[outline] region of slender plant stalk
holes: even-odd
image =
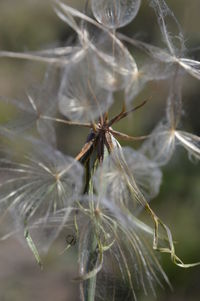
[[[92,196],[94,192],[93,182],[92,181],[92,177],[98,164],[97,154],[94,148],[91,152],[89,149],[89,154],[84,160],[86,172],[85,194],[91,195]],[[96,264],[98,259],[98,245],[96,233],[94,227],[95,226],[91,224],[89,236],[89,237],[88,241],[86,236],[87,243],[87,247],[86,245],[87,250],[90,250],[88,256],[86,264],[86,272],[89,272],[95,269]],[[95,301],[96,283],[96,273],[95,275],[84,281],[82,285],[82,289],[83,301]]]
[[[96,284],[96,275],[86,280],[85,279],[84,288],[84,301],[93,301],[95,300]],[[96,252],[97,248],[97,242],[96,238],[95,233],[92,233],[91,238],[89,241],[89,244],[88,249],[90,249],[90,252],[88,258],[88,266],[90,269],[94,269],[96,262],[98,258],[98,253]]]

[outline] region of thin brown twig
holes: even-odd
[[[152,135],[145,135],[136,137],[127,135],[127,134],[122,133],[118,131],[116,131],[112,129],[110,129],[110,133],[111,133],[115,136],[122,139],[122,140],[137,141],[144,140],[150,137]]]
[[[88,152],[91,147],[92,147],[94,140],[93,138],[92,140],[86,143],[83,147],[79,153],[75,158],[75,160],[79,161],[87,152],[87,150]]]
[[[127,116],[131,113],[137,110],[142,107],[146,104],[148,100],[143,101],[142,103],[128,111],[125,111],[125,113],[122,109],[122,112],[113,118],[112,118],[108,124],[108,126],[113,126],[111,125],[119,121]]]
[[[53,121],[61,123],[68,125],[81,126],[85,127],[90,128],[92,127],[90,123],[86,123],[76,122],[65,120],[64,119],[49,117],[51,116],[40,115],[40,118]]]

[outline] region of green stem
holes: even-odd
[[[96,275],[84,281],[83,286],[84,297],[84,301],[93,301],[95,300],[96,284]],[[88,271],[90,271],[94,269],[98,258],[98,253],[96,252],[97,246],[97,242],[96,237],[94,233],[92,233],[91,238],[91,239],[88,244],[89,244],[88,249],[90,249],[90,252],[88,258],[88,263],[87,268],[88,266]]]
[[[95,226],[91,223],[90,227],[91,227],[89,235],[85,238],[86,244],[86,248],[89,252],[88,256],[87,261],[85,264],[86,268],[86,272],[89,272],[95,269],[96,264],[98,260],[98,244],[95,230]],[[92,177],[96,168],[97,162],[97,155],[95,149],[90,156],[88,160],[90,160],[85,164],[86,172],[86,176],[85,193],[92,196],[94,192],[93,184],[92,181]],[[95,301],[96,283],[96,275],[84,281],[82,284],[83,301]]]

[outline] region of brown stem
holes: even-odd
[[[75,158],[75,160],[79,161],[85,154],[89,151],[93,144],[95,139],[92,139],[92,140],[86,143],[83,147],[80,152]]]
[[[110,133],[111,133],[116,137],[121,138],[123,140],[135,141],[144,140],[150,137],[150,135],[139,136],[137,137],[127,135],[118,131],[116,131],[112,129],[110,129]]]
[[[81,126],[89,128],[93,127],[92,126],[90,123],[86,123],[76,122],[65,120],[64,119],[49,117],[51,116],[40,115],[40,118],[47,120],[53,121],[61,123],[68,125]]]
[[[108,122],[108,126],[112,126],[115,123],[119,121],[127,116],[131,113],[137,110],[142,107],[146,104],[148,100],[143,101],[142,103],[128,111],[125,111],[125,113],[122,109],[122,112],[118,115],[111,119],[109,123]]]

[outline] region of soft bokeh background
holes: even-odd
[[[58,244],[50,252],[45,261],[45,271],[40,271],[27,247],[21,244],[13,237],[6,241],[0,242],[0,301],[30,301],[34,300],[63,301],[78,300],[77,286],[70,282],[71,276],[74,272],[76,246],[69,254],[60,255],[60,251],[64,246]],[[160,195],[152,202],[152,206],[159,215],[170,227],[176,241],[177,252],[185,262],[192,262],[200,260],[200,171],[199,165],[188,160],[186,152],[179,148],[168,166],[164,168],[163,182]],[[63,45],[73,33],[65,24],[56,17],[51,5],[51,1],[45,0],[0,0],[0,49],[14,51],[38,50]],[[32,63],[18,60],[0,59],[0,97],[23,98],[31,85],[37,85],[42,79],[46,65],[39,63]],[[137,103],[146,98],[151,98],[148,104],[141,110],[117,125],[117,129],[133,135],[148,133],[164,113],[167,93],[167,84],[163,82],[156,83],[151,82],[136,99]],[[161,260],[174,288],[174,293],[167,290],[158,290],[158,301],[200,301],[200,267],[184,270],[174,266],[167,255],[162,255]],[[168,0],[167,2],[173,10],[183,28],[187,47],[192,50],[190,54],[192,58],[200,59],[200,36],[199,32],[200,22],[199,14],[200,0]],[[183,97],[185,114],[182,123],[183,127],[196,134],[200,134],[200,87],[199,82],[189,76],[185,76]],[[142,6],[138,15],[132,24],[122,30],[128,34],[136,36],[157,45],[161,45],[161,37],[154,13],[148,6],[147,0],[143,0]],[[58,127],[59,147],[66,152],[73,155],[77,154],[85,139],[87,131],[80,129],[72,129],[68,127]],[[65,0],[65,2],[79,8],[83,7],[84,1]],[[0,107],[0,120],[7,118],[5,108]],[[155,299],[151,296],[145,297],[141,295],[138,301],[150,301]],[[120,108],[116,105],[115,111]],[[131,146],[139,146],[131,143]]]

